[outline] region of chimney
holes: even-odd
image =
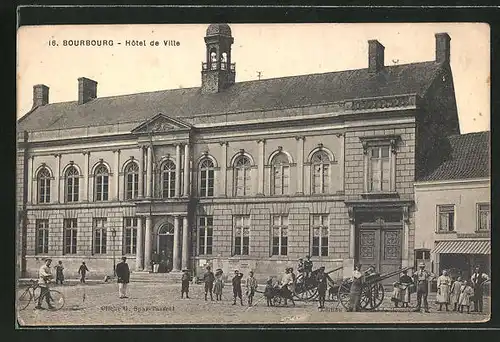
[[[449,63],[450,61],[450,40],[451,40],[450,36],[446,33],[437,33],[435,34],[436,44],[436,62],[441,63]]]
[[[83,77],[79,78],[78,79],[78,103],[79,105],[84,104],[92,100],[93,99],[97,98],[97,82],[93,80]]]
[[[49,87],[46,87],[48,86],[42,84],[38,84],[33,86],[33,108],[46,105],[49,103]]]
[[[385,47],[377,40],[369,40],[369,65],[368,69],[369,73],[376,73],[382,70],[384,66],[384,51]]]

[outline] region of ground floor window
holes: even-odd
[[[67,254],[76,254],[77,250],[77,219],[65,219],[64,222],[64,253]]]
[[[329,235],[328,222],[328,217],[327,213],[322,215],[312,215],[312,256],[328,256]]]
[[[213,218],[210,216],[206,217],[199,217],[198,222],[198,233],[199,240],[198,249],[199,255],[212,255],[213,237]]]
[[[250,221],[250,216],[247,215],[243,216],[234,216],[234,246],[233,255],[249,255]]]
[[[49,239],[48,241],[49,233],[49,223],[48,219],[39,219],[41,220],[36,220],[36,253],[39,254],[46,254],[48,253],[48,249]]]
[[[138,221],[136,217],[125,217],[124,220],[124,254],[136,254],[137,242],[137,237]]]
[[[288,216],[284,215],[274,215],[272,218],[272,255],[281,255],[286,256],[288,248]]]

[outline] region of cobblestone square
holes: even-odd
[[[232,305],[232,290],[230,285],[224,288],[223,301],[204,301],[203,285],[190,285],[190,299],[180,299],[180,285],[174,284],[140,283],[131,282],[129,286],[129,299],[118,299],[118,288],[116,283],[107,284],[60,286],[55,287],[65,295],[65,305],[60,311],[34,310],[34,303],[24,310],[18,312],[18,322],[20,326],[57,326],[80,325],[126,325],[143,324],[148,325],[183,324],[206,324],[210,325],[229,324],[288,324],[325,323],[441,323],[486,322],[489,318],[489,298],[485,298],[485,314],[469,313],[439,312],[434,304],[433,295],[429,296],[430,313],[416,313],[406,309],[394,309],[389,299],[390,294],[386,294],[386,299],[377,312],[346,313],[338,302],[327,302],[325,311],[320,312],[317,308],[317,302],[296,302],[296,307],[268,307],[261,293],[256,294],[253,307]],[[415,305],[416,296],[412,296],[412,304]]]

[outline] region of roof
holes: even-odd
[[[450,240],[446,241],[438,241],[432,253],[441,254],[491,254],[491,242],[487,240]]]
[[[317,105],[352,99],[411,94],[423,95],[429,87],[442,65],[434,61],[388,66],[376,74],[370,74],[367,68],[362,69],[240,82],[234,84],[221,92],[212,94],[202,94],[200,87],[167,90],[118,96],[96,98],[79,106],[77,101],[50,104],[36,108],[19,120],[19,129],[28,131],[39,130],[59,129],[131,122],[142,122],[159,113],[189,122],[189,117],[200,115],[260,111]]]
[[[480,178],[486,178],[490,176],[490,131],[486,131],[457,135],[447,137],[444,143],[449,144],[449,153],[442,161],[437,168],[420,178],[419,181],[427,181],[450,180]]]
[[[231,29],[229,25],[225,24],[210,24],[206,31],[206,36],[223,35],[227,36],[231,36]]]

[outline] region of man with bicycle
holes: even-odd
[[[34,309],[43,309],[41,304],[44,297],[45,298],[49,309],[54,309],[54,306],[50,302],[52,298],[51,298],[49,290],[49,284],[50,280],[54,277],[52,275],[50,266],[52,259],[49,258],[45,260],[45,264],[40,267],[39,273],[38,286],[40,287],[41,293],[39,297],[38,296],[38,301],[37,305]]]

